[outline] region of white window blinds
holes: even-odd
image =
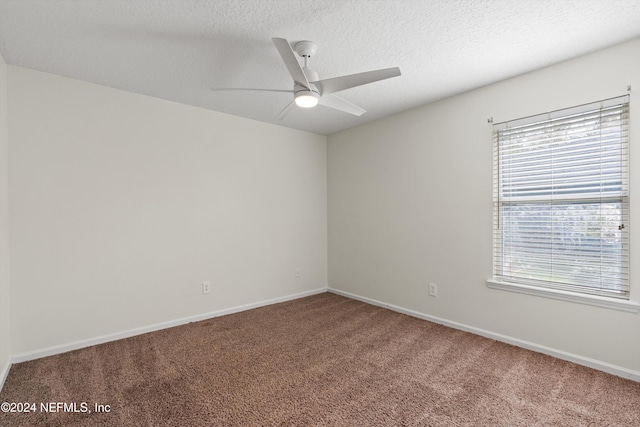
[[[627,96],[494,125],[494,275],[496,280],[576,292],[629,299],[629,251],[628,153],[629,147],[629,100]]]

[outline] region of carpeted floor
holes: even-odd
[[[5,426],[420,426],[640,426],[640,384],[574,364],[328,293],[314,296],[117,341],[12,366],[0,398],[0,402],[36,402],[35,413],[0,413],[0,425]],[[104,412],[95,412],[96,404],[103,405]]]

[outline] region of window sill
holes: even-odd
[[[540,288],[527,285],[504,282],[493,279],[488,279],[487,284],[488,288],[532,295],[583,304],[629,312],[634,313],[640,312],[640,304],[630,301],[591,295],[586,295],[570,292],[558,290]]]

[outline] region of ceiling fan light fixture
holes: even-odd
[[[295,102],[299,107],[306,108],[310,108],[314,107],[318,104],[319,100],[319,94],[313,91],[307,90],[303,90],[305,91],[300,91],[295,93]]]

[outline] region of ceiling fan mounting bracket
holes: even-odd
[[[300,56],[304,58],[309,58],[316,54],[317,49],[317,45],[310,41],[299,41],[294,45],[294,49],[296,53]]]

